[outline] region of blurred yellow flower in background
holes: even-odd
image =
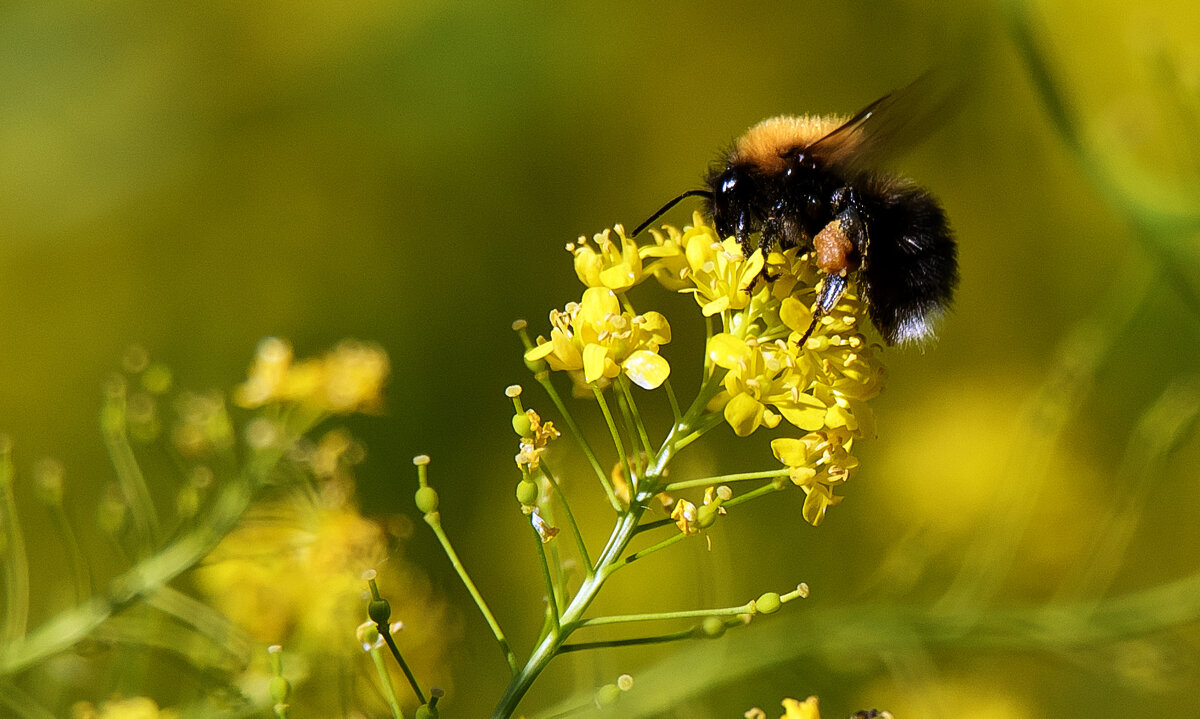
[[[178,713],[167,709],[160,709],[155,701],[146,697],[132,697],[120,699],[113,699],[102,703],[98,708],[89,702],[78,702],[71,708],[71,719],[175,719],[179,717]]]
[[[346,339],[321,357],[295,361],[293,349],[286,341],[270,337],[261,341],[246,381],[234,391],[234,402],[243,408],[252,409],[275,403],[294,403],[332,414],[375,413],[382,409],[382,390],[391,369],[387,355],[378,345]]]

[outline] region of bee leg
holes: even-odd
[[[812,334],[817,326],[821,318],[831,311],[846,289],[848,282],[848,277],[843,274],[825,274],[822,279],[822,283],[812,310],[812,319],[808,328],[795,344],[803,345]]]
[[[813,320],[799,342],[804,343],[815,329],[821,317],[830,313],[848,286],[848,276],[850,272],[858,269],[867,244],[866,225],[855,193],[852,188],[842,188],[834,192],[831,203],[836,213],[833,219],[813,237],[813,247],[817,265],[822,274],[822,281],[813,309]]]

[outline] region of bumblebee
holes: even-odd
[[[878,170],[884,158],[902,149],[935,122],[944,105],[927,102],[930,80],[925,78],[879,99],[848,119],[835,116],[779,116],[762,121],[736,140],[706,175],[705,189],[689,190],[671,201],[635,230],[635,235],[684,197],[702,196],[717,231],[722,237],[735,236],[748,256],[754,249],[803,247],[812,250],[822,278],[813,312],[813,321],[801,343],[813,332],[821,316],[830,312],[854,277],[876,328],[888,344],[928,341],[933,338],[935,321],[948,309],[958,280],[956,245],[944,211],[935,198],[908,179]]]

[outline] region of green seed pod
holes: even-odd
[[[438,719],[439,713],[436,707],[431,707],[427,704],[423,704],[416,710],[415,715],[416,719]]]
[[[516,499],[524,506],[531,506],[535,505],[539,497],[539,490],[536,482],[527,478],[525,478],[518,482],[516,490]]]
[[[615,684],[610,683],[603,686],[598,689],[595,695],[595,701],[598,707],[610,706],[617,701],[621,693],[620,688]]]
[[[530,418],[524,413],[513,414],[512,421],[512,426],[515,433],[521,437],[529,437],[532,433],[532,428]]]
[[[779,594],[774,592],[765,593],[755,601],[755,607],[758,613],[765,614],[771,614],[777,612],[782,606],[782,602]]]
[[[386,626],[390,618],[390,603],[385,599],[376,599],[369,602],[368,609],[368,615],[370,619],[378,625]]]
[[[423,486],[416,491],[415,496],[416,505],[420,511],[426,514],[437,511],[439,504],[439,499],[437,491],[429,486]]]
[[[704,619],[701,625],[701,629],[705,637],[710,638],[719,638],[726,632],[726,626],[723,620],[719,617],[713,616],[709,616]]]
[[[695,524],[699,529],[705,529],[713,525],[719,513],[720,507],[716,504],[709,504],[699,507]]]

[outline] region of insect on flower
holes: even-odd
[[[748,257],[755,247],[811,248],[822,277],[809,329],[800,340],[802,344],[843,294],[851,277],[856,277],[874,324],[888,344],[923,341],[933,338],[935,321],[948,307],[958,280],[956,246],[943,209],[935,198],[906,178],[878,170],[882,162],[925,134],[945,109],[948,93],[933,87],[935,80],[928,74],[904,88],[878,99],[849,119],[833,116],[780,116],[761,121],[736,140],[707,174],[705,189],[688,190],[672,200],[634,230],[634,236],[682,199],[697,196],[703,199],[721,237],[735,236]]]

